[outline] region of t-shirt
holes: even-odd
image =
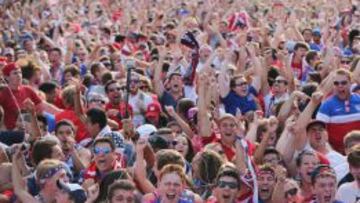
[[[144,110],[146,111],[148,105],[152,103],[153,103],[153,101],[152,97],[143,92],[139,91],[138,91],[136,95],[129,95],[129,104],[131,105],[133,112],[134,116],[133,117],[133,122],[135,126],[136,127],[137,127],[144,124],[145,122],[145,118],[140,111],[140,106],[139,108],[138,102],[141,101],[145,105]]]
[[[72,122],[76,128],[76,134],[75,139],[77,143],[78,143],[85,139],[89,137],[89,134],[84,123],[79,119],[74,111],[69,109],[67,109],[55,115],[55,119],[57,123],[58,122],[62,120],[68,120]]]
[[[119,129],[122,129],[122,123],[121,119],[126,117],[126,103],[124,102],[120,102],[120,104],[116,106],[110,103],[106,104],[105,110],[107,111],[111,109],[115,109],[118,110],[120,115],[118,116],[109,116],[109,118],[117,122],[119,126]],[[133,115],[133,111],[131,105],[128,105],[127,107],[129,115],[130,116],[132,117]]]
[[[233,115],[236,115],[237,108],[241,109],[242,114],[244,114],[250,111],[254,111],[257,109],[256,100],[255,102],[256,91],[251,85],[249,88],[249,93],[244,97],[240,96],[237,94],[232,89],[226,97],[221,99],[223,104],[224,104],[226,113],[229,113]]]
[[[353,182],[347,183],[346,183],[340,186],[338,190],[336,195],[336,199],[347,203],[348,202],[354,202],[354,203],[360,200],[360,189],[356,181]]]
[[[36,106],[42,102],[40,98],[30,86],[21,85],[17,90],[10,90],[10,88],[6,87],[3,88],[0,92],[0,106],[2,106],[4,110],[4,123],[6,127],[6,128],[10,130],[15,128],[16,122],[18,116],[19,110],[23,109],[23,102],[28,98],[32,99],[31,100],[35,105]]]
[[[329,134],[329,142],[333,147],[336,151],[343,152],[344,148],[343,143],[343,139],[346,134],[347,133],[353,130],[360,130],[360,95],[356,94],[351,94],[349,100],[350,101],[345,101],[341,100],[335,95],[330,97],[324,102],[321,105],[317,114],[316,119],[325,122],[327,125],[327,130]]]

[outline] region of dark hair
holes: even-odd
[[[360,145],[358,144],[351,148],[350,152],[347,158],[347,160],[350,166],[353,167],[358,167],[356,168],[360,167]]]
[[[111,29],[107,27],[102,27],[100,30],[106,34],[109,35],[111,35]]]
[[[57,134],[57,132],[61,126],[69,126],[74,133],[75,133],[75,129],[73,123],[71,121],[67,120],[60,120],[60,121],[56,123],[55,130],[55,134]]]
[[[240,179],[240,175],[236,167],[229,164],[224,164],[220,169],[216,177],[215,182],[217,185],[220,179],[221,178],[226,176],[234,178],[237,181],[238,189],[240,189],[241,180]]]
[[[317,52],[312,50],[313,51],[310,51],[306,54],[305,59],[305,60],[309,65],[310,63],[310,61],[315,59],[315,57],[319,54]]]
[[[112,150],[113,151],[114,151],[116,147],[112,139],[108,137],[103,137],[99,138],[95,139],[95,140],[92,146],[93,146],[93,149],[97,144],[102,143],[108,143],[110,146]]]
[[[89,120],[92,124],[99,124],[99,128],[102,129],[107,125],[107,118],[105,112],[102,110],[97,108],[93,108],[89,110],[88,110],[86,114]]]
[[[99,188],[99,195],[96,201],[94,202],[100,202],[106,200],[107,196],[111,191],[111,189],[112,185],[119,181],[125,180],[127,181],[130,177],[128,173],[127,173],[125,169],[118,169],[120,170],[112,171],[104,176],[100,183]],[[112,196],[114,194],[110,195]],[[114,191],[111,192],[113,193]]]
[[[195,156],[195,152],[191,141],[190,138],[183,133],[182,133],[177,136],[181,136],[185,138],[187,142],[188,147],[188,151],[185,156],[184,158],[189,162],[191,162],[194,156]]]
[[[101,82],[102,84],[106,84],[108,81],[113,80],[113,77],[110,71],[108,71],[104,72],[101,76]]]
[[[115,83],[119,83],[117,81],[112,79],[113,80],[109,80],[105,83],[104,90],[105,88],[105,93],[109,93],[109,86]]]
[[[194,102],[191,99],[187,98],[183,98],[179,100],[177,104],[176,109],[178,113],[179,114],[184,118],[186,119],[187,118],[187,114],[188,110],[195,106]]]
[[[93,63],[94,64],[91,64],[90,68],[90,72],[94,77],[95,75],[95,73],[100,70],[100,63]]]
[[[81,75],[80,74],[79,68],[75,65],[73,64],[65,68],[63,75],[64,73],[64,75],[68,73],[69,71],[73,77]]]
[[[48,124],[47,120],[45,116],[40,114],[41,115],[37,115],[37,121],[38,121],[44,124],[44,126],[48,126]],[[1,121],[1,116],[0,119]]]
[[[307,44],[303,42],[297,42],[294,47],[294,51],[296,51],[301,48],[303,48],[307,50],[309,50],[309,48]]]
[[[111,199],[114,195],[115,191],[118,190],[134,191],[136,188],[133,182],[132,182],[128,180],[120,180],[116,181],[112,184],[109,187],[107,195],[108,200],[112,200]]]
[[[39,87],[39,90],[47,94],[48,94],[56,90],[57,86],[57,84],[53,82],[46,82],[42,83]]]
[[[36,65],[32,63],[34,62],[28,61],[27,64],[21,66],[21,71],[24,79],[30,80],[35,74],[36,71],[41,70],[36,66],[34,66]]]
[[[223,158],[217,153],[211,150],[206,150],[199,156],[201,156],[199,160],[199,166],[200,176],[201,180],[209,184],[213,184],[220,169],[220,168],[224,162]]]
[[[157,169],[160,171],[165,166],[169,164],[181,165],[179,166],[184,167],[185,167],[185,161],[181,154],[178,152],[174,150],[170,149],[164,149],[159,151],[155,154],[155,156],[157,165]]]
[[[44,140],[40,140],[36,141],[32,150],[32,159],[35,165],[38,165],[41,161],[46,159],[50,159],[52,154],[52,148],[58,144],[55,140],[46,139]]]
[[[234,88],[236,85],[236,80],[241,79],[239,78],[244,78],[246,81],[246,77],[244,75],[240,74],[233,76],[230,81],[230,88]]]
[[[58,52],[62,57],[62,52],[61,48],[57,47],[53,47],[55,48],[50,49],[50,52],[55,52],[53,51]]]

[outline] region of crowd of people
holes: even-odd
[[[49,203],[118,203],[123,202],[166,203],[355,203],[360,201],[360,0],[352,0],[117,0],[0,0],[0,202]]]

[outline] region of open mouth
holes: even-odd
[[[176,194],[171,194],[173,193],[169,194],[166,194],[167,199],[172,200],[174,200],[176,198]]]
[[[223,194],[222,197],[224,199],[230,199],[231,196],[227,194]]]
[[[224,136],[228,137],[232,136],[232,133],[224,133]]]
[[[332,198],[332,196],[331,195],[328,195],[324,196],[324,198],[325,202],[329,202],[330,203]]]

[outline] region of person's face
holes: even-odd
[[[81,48],[81,50],[80,48],[77,54],[78,58],[79,58],[80,62],[85,62],[86,61],[87,53],[84,49]]]
[[[206,48],[202,49],[200,51],[200,61],[205,62],[208,57],[210,56],[211,52],[211,50]]]
[[[50,63],[55,64],[56,64],[60,63],[61,57],[60,53],[57,51],[51,51],[49,54],[49,59]]]
[[[237,124],[236,123],[233,119],[225,119],[221,121],[219,128],[220,128],[221,138],[223,140],[227,143],[233,143],[235,141],[236,133]]]
[[[314,125],[309,128],[308,133],[310,145],[316,150],[320,147],[324,147],[328,141],[328,135],[326,130],[324,127],[324,126],[317,124],[319,125]]]
[[[314,192],[318,201],[318,202],[331,203],[333,202],[335,197],[337,184],[336,185],[336,181],[334,177],[321,177],[317,178],[313,187],[314,187]]]
[[[324,68],[324,64],[321,64],[317,66],[316,72],[318,72],[319,73],[321,78],[325,78],[325,77],[327,73],[327,71],[325,67]]]
[[[61,148],[59,145],[56,145],[52,147],[52,149],[51,158],[54,159],[62,161],[66,160],[65,159],[65,157]]]
[[[321,40],[321,36],[317,35],[313,35],[313,41],[317,43],[319,43]]]
[[[350,93],[350,88],[351,84],[349,79],[348,77],[344,75],[336,74],[333,81],[334,92],[338,97],[338,98],[342,100],[346,100]]]
[[[101,172],[107,172],[111,170],[112,170],[114,162],[116,158],[115,152],[111,149],[111,146],[107,143],[100,143],[96,144],[93,150],[94,154],[94,159],[97,169]]]
[[[263,159],[263,163],[265,164],[278,165],[280,161],[280,160],[279,156],[275,153],[269,153],[265,155],[264,155]]]
[[[237,198],[238,189],[239,189],[237,180],[235,178],[228,176],[222,176],[218,181],[217,185],[214,190],[214,194],[218,202],[224,203],[228,203],[235,202],[236,196]]]
[[[233,87],[233,89],[237,95],[242,96],[240,97],[244,97],[247,96],[248,92],[248,83],[245,78],[240,78],[236,79],[235,83],[235,87]]]
[[[312,32],[309,30],[307,30],[303,32],[303,36],[305,41],[308,42],[310,42],[312,38]]]
[[[170,80],[169,82],[170,88],[171,91],[174,92],[178,92],[182,91],[183,85],[182,77],[179,75],[173,75]]]
[[[185,157],[187,154],[189,150],[189,146],[187,140],[184,136],[177,136],[173,141],[173,146],[176,151],[177,151]]]
[[[360,183],[360,167],[358,167],[350,166],[350,172],[353,176],[355,180],[359,183]]]
[[[301,58],[305,57],[306,53],[307,53],[307,49],[305,48],[299,47],[301,48],[299,48],[295,51],[295,55]]]
[[[179,125],[175,124],[174,124],[170,126],[169,127],[174,134],[181,134],[183,132],[181,127]]]
[[[57,138],[58,138],[61,143],[63,152],[64,152],[66,155],[68,151],[69,151],[72,144],[75,143],[75,138],[74,140],[75,135],[73,130],[70,126],[66,125],[63,125],[59,127],[56,133]]]
[[[12,54],[8,54],[6,55],[7,59],[8,62],[13,62],[15,58],[16,57]]]
[[[184,189],[184,184],[180,177],[177,173],[173,172],[174,173],[169,173],[164,175],[160,181],[159,185],[159,189],[160,195],[162,199],[165,202],[174,203],[178,202],[182,193]]]
[[[110,200],[110,203],[133,203],[135,202],[135,198],[134,191],[130,190],[117,189],[116,191],[115,189],[113,196]]]
[[[314,155],[304,155],[302,158],[301,163],[299,169],[301,179],[306,182],[309,183],[311,182],[311,175],[316,166],[319,165],[319,161],[317,157]]]
[[[260,172],[260,175],[258,176],[259,194],[260,198],[263,200],[269,200],[271,197],[274,187],[275,183],[276,183],[274,175],[270,172],[266,171]]]
[[[29,52],[33,51],[34,49],[34,42],[32,40],[28,40],[24,42],[24,49]]]
[[[67,72],[64,76],[64,82],[66,83],[70,80],[72,79],[70,78],[73,78],[72,74],[69,72]]]
[[[277,93],[282,94],[286,92],[287,90],[287,83],[286,79],[280,76],[276,77],[276,78],[274,82],[273,89],[274,93]]]
[[[9,84],[14,86],[18,86],[22,84],[22,73],[20,69],[18,68],[13,70],[12,70],[9,75],[8,78]]]
[[[120,84],[116,83],[115,83],[108,85],[108,91],[107,95],[109,99],[109,102],[113,104],[119,104],[121,100],[121,89]]]
[[[136,94],[138,90],[139,86],[139,81],[140,83],[139,77],[135,76],[131,78],[130,83],[130,91],[132,94]]]
[[[100,131],[99,126],[98,124],[93,124],[89,119],[86,123],[86,127],[88,131],[93,138],[95,138],[99,132]]]

